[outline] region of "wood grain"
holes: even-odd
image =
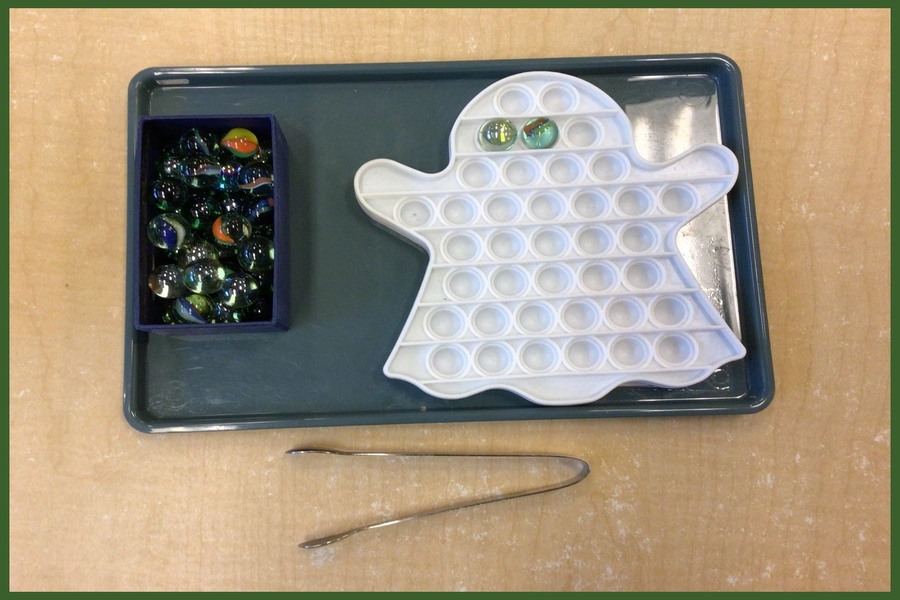
[[[17,590],[882,590],[890,589],[890,12],[881,10],[40,10],[10,10],[10,589]],[[742,66],[763,265],[777,381],[776,401],[761,414],[744,417],[452,424],[146,436],[131,429],[121,416],[124,298],[126,88],[133,74],[148,66],[346,63],[722,52]],[[444,494],[465,493],[484,485],[485,470],[460,465],[429,469],[405,463],[340,467],[303,464],[282,455],[291,446],[316,443],[352,448],[572,453],[591,461],[590,479],[566,491],[449,514],[364,534],[316,552],[296,549],[301,539]]]

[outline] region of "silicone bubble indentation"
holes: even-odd
[[[474,354],[474,365],[477,370],[483,374],[489,376],[494,376],[503,374],[511,370],[515,363],[515,356],[513,350],[508,344],[501,342],[491,342],[479,345]]]
[[[614,247],[614,238],[610,229],[604,225],[590,225],[582,228],[575,233],[575,243],[578,250],[583,254],[587,256],[600,256],[609,252]]]
[[[440,379],[457,377],[466,372],[469,366],[469,359],[468,355],[463,347],[457,344],[451,344],[449,345],[440,345],[433,348],[428,357],[427,364],[430,371],[435,377]]]
[[[579,158],[574,155],[560,155],[549,160],[545,166],[547,178],[551,181],[560,184],[567,184],[580,180],[583,174],[583,167]]]
[[[623,297],[612,300],[605,306],[605,317],[610,326],[616,329],[625,330],[637,328],[644,322],[646,316],[643,304],[633,298]]]
[[[521,115],[531,112],[535,103],[534,97],[532,92],[528,87],[520,85],[509,85],[498,91],[495,97],[495,107],[501,114],[510,116]]]
[[[571,203],[573,212],[584,219],[592,220],[603,216],[608,212],[610,205],[610,200],[607,194],[598,189],[585,189],[577,192],[572,196]]]
[[[640,291],[646,291],[651,290],[657,287],[662,283],[664,275],[661,267],[655,262],[648,260],[636,260],[627,264],[623,269],[624,283],[633,289]]]
[[[527,203],[527,212],[532,219],[542,222],[548,222],[557,220],[564,216],[566,210],[565,199],[559,192],[549,190],[535,193],[528,198]]]
[[[693,187],[687,184],[680,184],[665,187],[660,193],[660,203],[665,211],[671,214],[678,215],[682,215],[692,212],[695,208],[698,201],[698,193]]]
[[[679,333],[671,333],[662,335],[658,338],[655,344],[655,354],[658,361],[665,366],[678,367],[683,367],[688,365],[696,359],[698,352],[697,344],[693,337]]]
[[[522,212],[522,202],[517,196],[510,194],[497,194],[489,197],[485,203],[485,214],[488,220],[498,224],[503,224],[513,222],[519,218]]]
[[[509,329],[511,322],[511,318],[507,309],[498,304],[487,304],[476,309],[471,316],[471,326],[474,331],[479,334],[486,337],[491,337],[504,334]]]
[[[478,298],[483,293],[485,286],[484,276],[478,270],[472,269],[457,269],[448,274],[444,281],[445,291],[450,298],[461,301],[466,301]]]
[[[578,148],[588,148],[597,146],[602,139],[603,133],[602,127],[599,122],[593,119],[585,118],[576,118],[569,121],[565,126],[562,133],[564,141],[570,146]]]
[[[516,323],[518,328],[525,334],[541,334],[546,333],[552,329],[555,324],[556,319],[555,312],[552,306],[545,302],[530,302],[520,306],[516,314]]]
[[[480,189],[490,187],[496,182],[497,176],[497,171],[495,166],[490,160],[474,159],[469,159],[460,162],[458,169],[458,176],[461,184],[469,188]]]
[[[637,369],[642,367],[651,359],[651,349],[648,343],[642,337],[634,335],[626,335],[618,338],[612,341],[609,347],[609,358],[616,366],[622,369]]]
[[[634,217],[646,215],[653,208],[653,196],[649,189],[641,187],[629,187],[623,189],[616,195],[615,204],[617,210],[622,216]]]
[[[570,243],[569,236],[565,230],[559,227],[547,227],[535,231],[532,236],[531,241],[532,250],[536,256],[547,258],[554,258],[562,256],[568,251]]]
[[[610,182],[617,181],[625,177],[628,172],[628,163],[624,156],[618,153],[604,153],[597,156],[590,162],[590,172],[599,182]]]
[[[444,253],[451,261],[459,263],[469,262],[478,257],[481,253],[481,240],[475,234],[468,232],[456,232],[446,237],[443,243],[443,247]]]
[[[564,348],[563,354],[565,363],[573,370],[578,371],[588,371],[597,369],[603,364],[605,357],[605,353],[602,344],[593,338],[576,338],[569,341]]]
[[[578,273],[578,280],[582,288],[589,293],[603,293],[609,291],[617,285],[619,278],[618,271],[608,263],[602,262],[585,264]]]
[[[490,281],[491,288],[495,295],[502,298],[513,298],[521,296],[528,290],[530,278],[526,270],[519,265],[510,265],[498,268],[491,276]]]
[[[619,233],[619,237],[622,248],[630,253],[641,254],[650,252],[656,248],[659,240],[659,234],[655,228],[645,223],[633,223],[623,227]]]
[[[691,316],[691,307],[684,299],[678,296],[662,296],[654,300],[650,306],[650,316],[655,323],[663,327],[679,327],[687,324]]]
[[[545,373],[551,371],[557,366],[560,357],[559,352],[556,346],[550,342],[545,340],[537,340],[525,343],[519,350],[519,361],[523,369],[532,373]]]
[[[544,112],[561,114],[570,112],[576,108],[578,104],[578,95],[576,91],[572,86],[563,83],[549,84],[541,91],[539,99],[540,105]]]
[[[537,182],[541,175],[541,166],[539,162],[533,158],[525,156],[521,156],[511,159],[505,162],[502,169],[504,179],[514,186],[527,186]]]
[[[444,221],[451,225],[464,225],[472,223],[478,217],[478,208],[475,199],[467,195],[460,195],[451,197],[445,200],[441,207],[441,215]]]
[[[536,288],[548,295],[559,295],[567,292],[572,286],[574,279],[572,272],[564,263],[553,263],[540,267],[535,273],[534,279]]]
[[[433,210],[430,203],[426,199],[417,197],[403,198],[396,208],[396,219],[408,227],[415,229],[429,225],[433,218]]]
[[[459,308],[450,306],[432,309],[426,316],[424,326],[427,333],[433,339],[445,340],[457,337],[465,331],[466,327],[466,316]]]
[[[488,250],[493,257],[500,260],[509,260],[518,258],[524,255],[527,247],[527,243],[522,233],[515,229],[501,229],[491,234],[487,239]]]
[[[569,301],[562,307],[560,312],[562,325],[571,332],[580,333],[590,332],[600,323],[600,314],[599,310],[595,304],[589,300],[583,299]]]

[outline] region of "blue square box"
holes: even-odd
[[[288,250],[288,202],[287,146],[274,115],[210,115],[206,116],[147,116],[139,118],[137,125],[134,186],[131,192],[132,227],[129,243],[135,245],[132,255],[135,262],[132,266],[134,303],[134,329],[158,334],[183,336],[209,334],[281,331],[288,328],[288,281],[289,277]],[[166,302],[152,293],[148,285],[148,277],[157,264],[167,261],[166,254],[149,243],[146,232],[148,222],[160,211],[148,200],[150,187],[157,176],[157,164],[165,150],[172,147],[186,131],[195,128],[221,136],[231,129],[238,127],[248,129],[257,136],[260,146],[271,150],[274,185],[274,226],[275,266],[272,280],[271,319],[237,323],[169,324],[162,322]]]

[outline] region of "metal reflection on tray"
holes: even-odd
[[[630,103],[623,103],[623,107],[632,124],[636,149],[648,160],[659,162],[671,159],[699,144],[722,142],[716,86],[707,78],[691,76],[676,77],[669,75],[664,78],[649,76],[629,78],[632,87],[640,87],[642,81],[648,82],[648,92],[644,97],[639,93],[632,94]],[[731,228],[727,198],[723,197],[682,228],[677,237],[677,245],[693,274],[713,305],[739,338],[741,337],[733,253],[731,246]]]

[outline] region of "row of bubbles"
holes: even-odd
[[[537,157],[552,149],[556,153],[569,150],[623,149],[627,144],[624,134],[614,121],[592,116],[567,116],[553,118],[539,117],[523,119],[462,120],[457,135],[460,145],[457,152],[464,154],[487,152],[505,152],[528,153]]]
[[[456,380],[483,376],[496,377],[500,376],[577,374],[601,371],[612,373],[640,370],[651,371],[655,369],[689,369],[699,356],[699,343],[692,334],[680,332],[670,332],[652,336],[628,334],[614,336],[608,339],[582,336],[560,339],[534,339],[518,341],[493,340],[472,344],[451,343],[435,345],[427,355],[427,369],[436,380]]]
[[[455,153],[461,157],[475,155],[495,160],[514,154],[518,156],[528,155],[540,158],[571,151],[623,150],[631,145],[627,127],[611,111],[607,114],[530,116],[519,118],[486,118],[473,117],[460,119],[454,133]]]
[[[459,183],[463,188],[476,190],[497,187],[525,187],[539,184],[566,185],[573,185],[581,183],[604,184],[619,182],[627,178],[631,170],[631,164],[625,153],[614,151],[588,153],[584,156],[574,152],[555,153],[544,157],[540,160],[531,154],[512,155],[500,158],[492,157],[470,157],[460,160],[456,167],[456,176]]]
[[[536,90],[529,86],[519,83],[515,83],[505,86],[494,95],[493,107],[498,115],[509,117],[519,117],[531,114],[565,114],[577,111],[579,107],[580,96],[577,90],[567,82],[553,82],[541,86]]]
[[[678,217],[692,213],[700,203],[696,188],[689,184],[663,185],[657,189],[642,185],[624,186],[612,193],[600,188],[587,188],[575,190],[568,194],[552,189],[525,192],[505,191],[487,195],[451,194],[436,201],[423,196],[405,196],[395,205],[394,214],[396,221],[413,230],[468,226],[482,224],[504,224],[548,223],[576,220],[624,219],[650,217]]]
[[[504,262],[538,260],[561,260],[580,257],[587,258],[622,256],[650,256],[664,254],[663,233],[651,223],[632,222],[616,226],[597,224],[567,227],[559,226],[534,227],[526,229],[510,227],[478,231],[458,230],[445,233],[438,242],[444,263],[457,264],[484,262]]]
[[[451,305],[433,307],[425,310],[421,327],[427,337],[434,341],[458,339],[476,339],[500,337],[563,334],[607,333],[611,331],[634,331],[647,327],[670,329],[684,326],[691,320],[692,314],[689,303],[676,294],[647,299],[629,296],[619,296],[606,299],[576,298],[561,302],[541,300],[526,301],[513,306],[498,302],[492,302],[476,305],[469,310]]]
[[[618,263],[613,261],[595,261],[535,263],[528,268],[519,264],[502,264],[494,268],[456,267],[447,272],[442,281],[441,290],[445,299],[462,302],[469,302],[493,298],[509,300],[535,295],[543,297],[557,297],[581,294],[591,295],[614,294],[623,291],[640,293],[658,291],[670,280],[665,267],[657,260],[637,258]]]

